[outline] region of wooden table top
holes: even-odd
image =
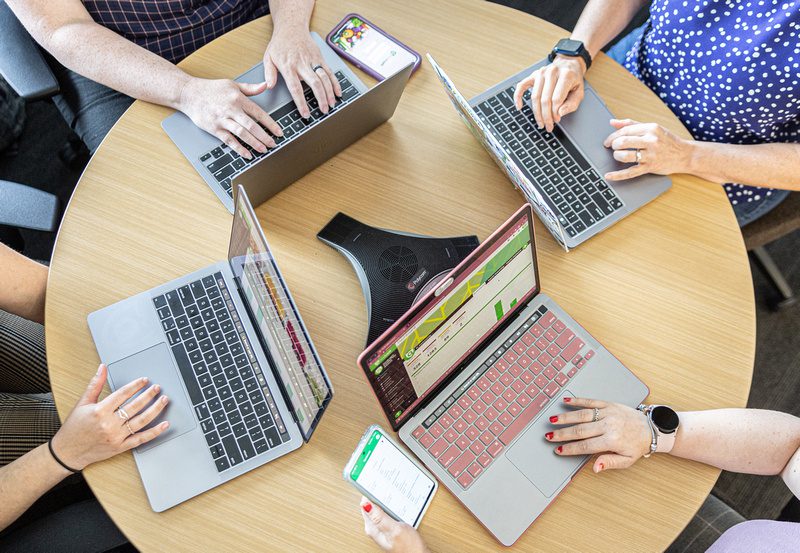
[[[427,62],[410,80],[394,118],[257,209],[258,216],[336,388],[336,396],[311,441],[299,450],[165,512],[152,513],[130,453],[87,468],[84,474],[103,506],[127,536],[141,551],[378,551],[363,531],[357,492],[341,479],[341,471],[364,430],[372,422],[389,427],[355,360],[365,342],[367,315],[358,280],[345,258],[316,238],[316,234],[339,210],[369,224],[436,236],[477,234],[483,240],[524,201],[461,122]],[[542,288],[651,388],[650,400],[686,410],[746,405],[755,349],[755,311],[749,266],[739,228],[722,188],[691,176],[673,175],[673,188],[659,199],[567,254],[536,221]],[[232,217],[159,127],[169,109],[137,101],[113,128],[81,178],[59,233],[46,297],[47,345],[51,381],[61,417],[69,412],[96,368],[98,358],[85,319],[90,312],[225,258]],[[663,549],[679,534],[711,489],[719,472],[711,467],[657,455],[627,470],[594,475],[588,466],[513,547],[519,551],[654,551]],[[518,11],[475,0],[321,2],[316,6],[311,27],[323,37],[348,11],[358,12],[422,53],[432,52],[468,98],[543,57],[566,31]],[[587,78],[617,116],[658,122],[686,137],[686,131],[658,98],[609,58],[599,55]],[[191,75],[229,79],[259,62],[271,31],[270,17],[247,24],[204,47],[181,64]],[[504,549],[445,488],[440,489],[420,529],[433,552]]]

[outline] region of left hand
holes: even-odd
[[[609,122],[617,130],[608,136],[604,142],[604,146],[613,149],[614,158],[621,162],[634,164],[633,166],[623,170],[607,173],[604,177],[608,180],[615,181],[628,179],[647,173],[664,175],[684,172],[688,164],[690,142],[680,138],[665,128],[655,123],[642,123],[629,119],[619,120],[613,119]],[[637,164],[636,149],[640,151],[640,160]]]
[[[322,112],[326,113],[336,104],[336,97],[340,97],[342,92],[338,81],[326,63],[318,47],[311,37],[307,29],[302,30],[292,27],[276,28],[263,57],[265,77],[269,90],[277,84],[277,74],[280,72],[302,117],[307,118],[311,115],[305,99],[301,81],[305,82],[312,90]],[[312,69],[318,65],[322,67],[316,70]]]

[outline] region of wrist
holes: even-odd
[[[693,140],[682,139],[683,143],[683,155],[681,172],[694,175],[703,176],[708,173],[702,169],[709,166],[706,160],[706,148],[704,143],[699,141]]]
[[[72,472],[67,469],[67,467],[76,471],[82,471],[89,463],[80,459],[80,455],[71,451],[67,444],[63,443],[61,430],[59,430],[50,441],[51,452],[48,452],[53,459],[54,463],[60,466],[61,469],[68,473]],[[44,447],[48,447],[46,443]]]
[[[176,98],[173,99],[173,103],[170,107],[186,114],[191,101],[192,95],[191,90],[195,84],[200,79],[184,73],[182,78],[178,81],[177,93]]]
[[[557,54],[554,59],[553,63],[557,63],[572,66],[583,76],[586,74],[587,70],[586,63],[581,57],[577,57],[569,56],[561,54]]]

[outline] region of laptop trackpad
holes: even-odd
[[[558,444],[554,444],[547,441],[544,436],[546,432],[550,431],[556,427],[549,423],[549,416],[570,410],[560,400],[561,396],[557,396],[551,403],[547,410],[541,415],[535,423],[528,428],[519,440],[515,443],[507,454],[508,459],[547,497],[551,497],[576,470],[588,456],[559,456],[553,451]],[[566,391],[565,396],[575,397],[571,392]]]
[[[137,448],[140,453],[192,430],[196,427],[196,421],[172,356],[165,343],[161,343],[124,359],[110,364],[108,368],[113,389],[117,389],[142,376],[149,377],[149,383],[142,391],[146,390],[151,384],[159,384],[161,388],[161,395],[167,395],[171,401],[158,417],[145,428],[149,428],[165,420],[169,421],[170,427],[155,439]]]

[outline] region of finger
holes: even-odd
[[[621,162],[626,163],[637,163],[636,150],[614,150],[613,155],[614,159]]]
[[[246,114],[259,123],[275,136],[283,136],[283,132],[280,126],[259,106],[254,102],[247,100],[242,106]]]
[[[276,66],[268,56],[265,56],[264,63],[263,62],[265,81],[268,89],[272,89],[277,83],[278,75],[278,71]]]
[[[127,438],[123,441],[123,451],[124,451],[138,447],[143,444],[149,442],[168,429],[169,425],[169,421],[163,421],[163,422],[147,430],[135,433]]]
[[[514,98],[514,102],[517,109],[521,110],[523,106],[523,97],[526,91],[532,87],[535,81],[535,74],[532,75],[524,79],[518,83],[515,89]]]
[[[592,409],[583,409],[576,411],[567,412],[556,415],[550,417],[550,422],[553,424],[563,425],[570,424],[576,424],[593,422],[595,412],[593,407]]]
[[[223,122],[223,127],[230,132],[242,142],[251,146],[252,148],[261,153],[265,153],[267,149],[266,145],[254,137],[249,131],[236,121],[232,119],[228,119]]]
[[[317,69],[315,72],[319,77],[324,87],[326,93],[327,103],[329,107],[333,107],[336,102],[336,97],[334,90],[333,81],[338,84],[338,80],[333,77],[329,69],[327,69],[324,63],[320,63],[322,69]]]
[[[388,530],[395,521],[390,517],[379,507],[373,503],[371,503],[372,507],[367,514],[368,517],[372,523],[379,531],[384,532]]]
[[[317,101],[319,108],[323,113],[327,113],[329,110],[326,91],[318,72],[313,71],[309,68],[307,69],[301,70],[300,74],[304,81],[311,89]]]
[[[554,126],[552,106],[553,98],[553,94],[556,84],[556,76],[550,72],[546,72],[544,76],[544,81],[540,100],[542,121],[546,130],[551,133]]]
[[[582,424],[577,424],[564,428],[554,430],[545,434],[545,438],[549,441],[554,442],[562,442],[580,440],[591,438],[602,435],[605,432],[603,426],[597,422],[589,422]]]
[[[146,385],[148,381],[148,377],[141,377],[123,386],[104,399],[101,403],[103,406],[108,407],[113,411],[121,406]]]
[[[605,179],[611,181],[620,181],[636,177],[647,173],[648,171],[645,165],[637,164],[623,170],[606,173],[604,176]]]
[[[225,129],[222,129],[215,133],[216,137],[241,156],[249,160],[254,156],[236,139],[232,133]]]
[[[588,398],[564,397],[563,402],[568,404],[571,406],[588,408],[592,409],[597,408],[601,409],[607,407],[608,403],[604,401]]]
[[[598,473],[610,469],[622,469],[630,467],[635,461],[635,460],[629,457],[616,454],[609,453],[598,456],[593,465],[593,472]]]
[[[85,405],[97,403],[107,378],[107,366],[104,364],[100,364],[97,371],[90,381],[84,393],[78,401],[78,405]]]
[[[153,404],[140,414],[130,419],[129,423],[135,433],[136,432],[140,431],[153,421],[163,410],[167,405],[170,399],[166,396],[160,396]]]
[[[570,92],[559,110],[559,115],[562,117],[577,110],[584,97],[584,90],[582,86],[580,86]]]
[[[264,82],[252,84],[250,83],[236,83],[242,92],[247,96],[251,96],[259,94],[263,92],[267,89],[267,84],[268,83]]]
[[[301,83],[298,77],[295,73],[284,72],[283,76],[290,94],[302,117],[307,119],[309,117],[310,113],[309,109],[305,100],[304,93]]]
[[[338,80],[332,71],[327,65],[328,64],[322,63],[323,67],[328,75],[333,87],[333,91],[335,96],[334,101],[334,105],[337,98],[342,96],[342,91],[341,86]]]
[[[530,99],[531,105],[537,125],[539,129],[543,128],[543,125],[541,113],[540,98],[542,93],[543,79],[540,73],[536,75],[535,80],[531,88],[531,95]]]
[[[571,89],[565,78],[559,78],[555,85],[552,98],[552,117],[554,122],[560,122],[561,116],[561,109],[569,94]]]
[[[618,129],[631,125],[640,124],[638,121],[627,118],[625,119],[611,119],[610,124],[614,127]]]
[[[607,440],[603,437],[595,437],[584,440],[569,442],[561,445],[555,448],[555,453],[562,456],[583,455],[588,455],[608,451],[608,447]]]
[[[638,136],[620,136],[614,139],[611,143],[611,148],[615,150],[626,150],[645,149],[649,146],[653,145],[652,137],[648,136]]]
[[[650,130],[649,125],[637,123],[622,127],[610,134],[604,141],[604,146],[608,148],[615,139],[622,136],[632,136],[636,135],[641,136],[647,134],[648,130]]]
[[[250,117],[245,111],[235,116],[235,120],[255,138],[259,143],[271,148],[276,146],[274,139],[259,125],[257,121]]]
[[[154,384],[130,401],[122,406],[129,417],[134,417],[155,399],[156,396],[160,393],[161,389],[160,385]]]

